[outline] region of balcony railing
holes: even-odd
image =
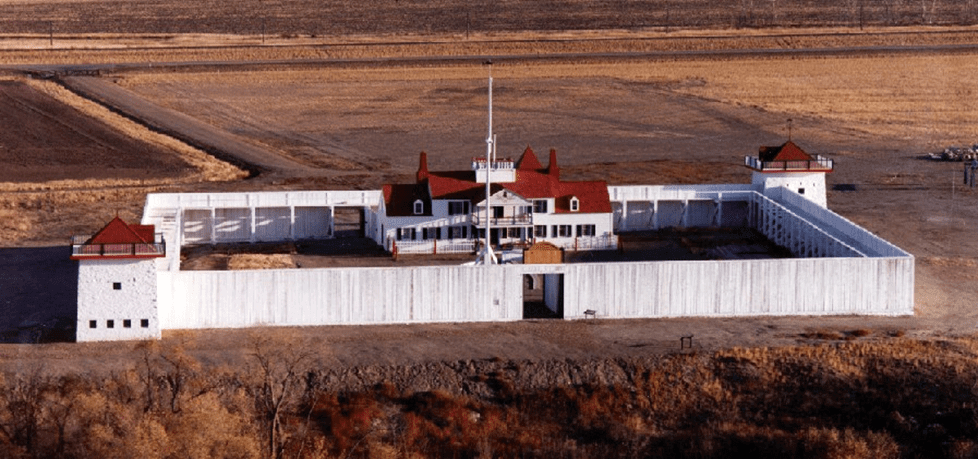
[[[393,239],[388,250],[393,253],[402,255],[407,254],[444,254],[471,253],[475,252],[477,244],[475,240],[467,239],[462,239],[440,240],[433,239],[431,240],[410,241],[404,240],[398,241]]]
[[[489,163],[492,170],[514,169],[515,165],[511,158],[504,158],[506,159],[496,160]],[[485,158],[474,157],[476,158],[472,158],[472,169],[475,170],[485,169],[487,162]]]
[[[87,236],[72,236],[72,258],[121,257],[160,257],[165,255],[165,243],[162,239],[158,242],[150,243],[99,244],[88,244],[84,243],[90,238]]]
[[[755,170],[771,172],[784,171],[833,171],[833,160],[816,155],[814,160],[806,161],[762,161],[759,157],[749,156],[745,157],[745,165]]]
[[[521,215],[498,217],[490,217],[490,225],[505,225],[528,224],[532,223],[532,214],[519,214]],[[485,223],[484,211],[482,214],[478,213],[471,214],[471,220],[472,224],[477,226]]]

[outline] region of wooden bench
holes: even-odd
[[[592,309],[588,309],[583,312],[585,316],[585,318],[589,318],[593,319],[597,317],[596,316],[597,311]]]

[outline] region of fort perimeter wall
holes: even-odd
[[[698,316],[827,315],[912,315],[914,306],[914,257],[828,210],[786,190],[774,201],[740,187],[612,187],[612,200],[622,202],[622,222],[635,206],[655,212],[668,207],[668,202],[678,202],[686,221],[723,222],[721,202],[750,202],[748,221],[778,243],[815,257],[768,260],[679,261],[542,265],[459,266],[384,268],[343,268],[247,271],[195,271],[161,270],[157,273],[160,329],[231,328],[267,325],[312,325],[492,321],[523,319],[523,274],[561,274],[563,318],[585,318],[584,310],[595,310],[598,317],[619,318]],[[716,207],[693,206],[689,203],[716,203]]]
[[[267,325],[308,325],[494,321],[523,319],[523,274],[563,274],[564,318],[584,318],[584,310],[595,309],[598,317],[621,318],[700,316],[861,315],[913,315],[914,262],[912,257],[855,258],[698,261],[575,264],[376,268],[342,268],[256,271],[163,271],[158,273],[159,320],[162,329],[231,328]]]

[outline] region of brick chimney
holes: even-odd
[[[416,176],[417,183],[420,183],[428,178],[429,174],[427,162],[427,158],[426,153],[423,151],[420,153],[419,166]]]

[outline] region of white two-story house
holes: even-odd
[[[376,212],[376,227],[372,238],[390,251],[418,248],[417,252],[460,251],[467,251],[485,238],[485,219],[489,217],[491,245],[497,246],[524,246],[543,241],[571,250],[615,249],[618,240],[613,233],[612,211],[606,181],[562,181],[555,151],[551,149],[549,165],[544,168],[529,146],[515,163],[510,159],[498,160],[490,164],[483,158],[473,158],[471,170],[434,172],[428,170],[426,154],[422,152],[415,183],[383,186],[383,198]],[[486,213],[486,179],[490,179],[490,213]]]

